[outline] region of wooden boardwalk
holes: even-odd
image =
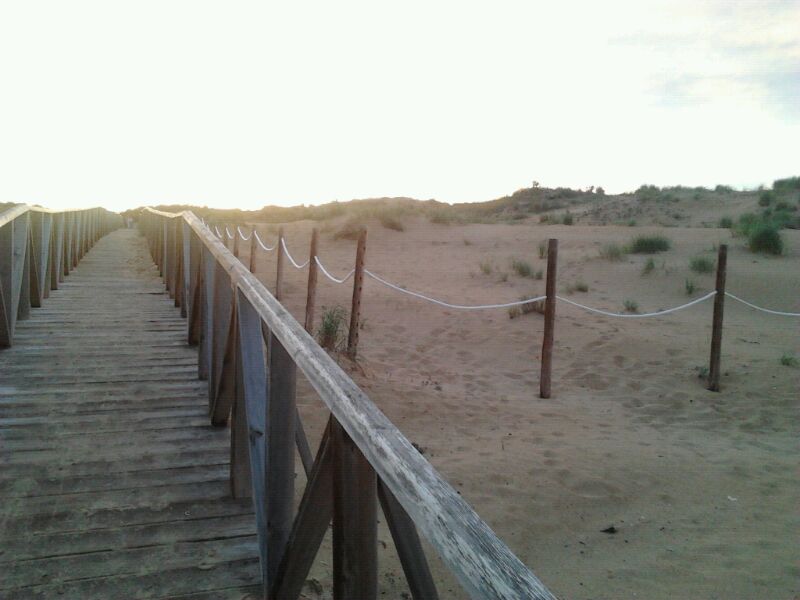
[[[186,322],[167,295],[140,233],[122,228],[102,238],[43,305],[18,324],[12,348],[0,350],[0,597],[6,600],[50,598],[187,598],[196,599],[258,597],[260,576],[252,501],[231,499],[229,479],[230,431],[209,426],[207,382],[197,379],[197,348],[186,345]]]

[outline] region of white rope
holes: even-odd
[[[453,304],[438,300],[414,291],[407,290],[383,279],[370,271],[365,269],[364,271],[367,275],[386,286],[401,292],[439,305],[448,308],[467,310],[489,309],[500,308],[507,308],[543,300],[545,296],[538,297],[512,302],[500,304],[478,305],[461,305]]]
[[[221,238],[223,237],[221,233],[216,225],[214,225],[214,229],[216,233],[217,237]]]
[[[639,314],[635,313],[630,314],[609,312],[586,306],[560,296],[556,296],[559,300],[594,313],[612,317],[629,318],[641,318],[661,316],[684,309],[707,300],[715,295],[717,291],[712,291],[705,295],[692,301],[682,305],[656,312]]]
[[[298,264],[294,259],[290,253],[285,243],[285,239],[281,236],[280,241],[285,254],[289,260],[296,269],[303,269],[309,262],[308,260],[302,264]]]
[[[800,317],[800,313],[796,313],[779,311],[772,310],[757,306],[738,297],[728,292],[725,292],[725,295],[756,310],[775,315],[795,317]]]
[[[354,273],[356,269],[352,269],[346,276],[341,279],[334,277],[324,266],[317,256],[314,256],[315,262],[320,268],[325,276],[335,283],[340,284],[346,282]]]
[[[261,248],[268,252],[274,250],[276,246],[269,247],[263,243],[258,234],[254,229],[253,235],[255,235],[257,241]]]
[[[253,234],[252,233],[248,236],[246,236],[242,233],[241,229],[238,225],[236,228],[238,234],[243,241],[249,241],[251,238]]]
[[[225,231],[228,238],[229,239],[233,240],[234,238],[234,237],[229,230],[227,226],[225,226]]]

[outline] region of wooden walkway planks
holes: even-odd
[[[136,231],[122,229],[103,237],[41,308],[33,309],[29,320],[18,322],[14,347],[0,351],[0,597],[10,600],[20,598],[237,598],[258,593],[259,563],[251,501],[230,498],[228,476],[230,431],[209,426],[206,383],[197,380],[197,350],[186,345],[186,323],[165,292],[143,238]]]

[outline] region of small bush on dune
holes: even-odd
[[[714,261],[706,257],[693,257],[690,261],[690,268],[693,272],[704,274],[713,272],[714,266]]]
[[[345,326],[347,318],[347,312],[341,305],[330,308],[323,307],[322,320],[317,336],[320,345],[324,348],[333,351],[338,349],[343,341]]]
[[[548,246],[546,242],[540,242],[538,245],[538,254],[540,259],[543,259],[547,257],[548,251]]]
[[[696,288],[696,287],[693,281],[687,278],[686,280],[685,278],[685,291],[688,296],[690,296],[695,292]]]
[[[652,272],[655,268],[655,263],[653,258],[648,258],[642,270],[642,275],[646,275]]]
[[[610,243],[603,246],[600,251],[600,256],[605,259],[613,261],[618,261],[622,259],[626,253],[624,248],[614,243]]]
[[[567,286],[566,290],[569,295],[575,292],[584,292],[582,293],[588,292],[589,288],[588,284],[587,284],[581,280],[579,280],[574,283]]]
[[[380,222],[385,228],[397,231],[404,231],[404,226],[402,222],[395,216],[382,214],[379,217]]]
[[[335,240],[345,239],[350,240],[357,240],[364,225],[360,218],[351,217],[335,232],[333,236]]]
[[[484,275],[488,275],[492,273],[493,268],[491,263],[487,261],[481,261],[479,265],[481,271]]]
[[[760,193],[758,202],[759,206],[765,207],[769,206],[772,202],[774,200],[775,196],[774,192],[766,190]]]
[[[731,217],[722,217],[719,221],[718,225],[720,228],[731,229],[733,226],[733,221]]]
[[[784,353],[781,357],[780,362],[782,366],[796,367],[800,364],[797,358],[793,355],[789,353]]]
[[[574,217],[573,216],[570,212],[567,212],[563,215],[562,222],[565,225],[573,225],[574,221]]]
[[[516,274],[522,277],[532,277],[534,272],[532,265],[528,262],[523,260],[513,259],[511,264],[512,268]]]
[[[748,234],[748,246],[751,251],[756,252],[761,252],[780,256],[783,252],[783,242],[778,229],[775,225],[768,223],[762,223],[751,228]]]
[[[662,236],[637,236],[632,242],[630,246],[630,251],[634,253],[643,254],[652,254],[669,250],[671,246],[670,240]]]
[[[624,300],[624,306],[625,312],[632,313],[638,313],[638,303],[633,300]]]

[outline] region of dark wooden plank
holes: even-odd
[[[377,596],[377,488],[375,471],[343,429],[336,421],[332,419],[331,426],[334,459],[333,472],[333,593],[336,600],[356,598],[363,600],[374,600]]]
[[[270,586],[272,590],[272,598],[293,599],[298,597],[324,537],[333,514],[333,456],[329,422],[323,435],[312,470],[297,512],[283,556]]]
[[[385,485],[379,479],[378,484],[378,497],[398,555],[400,559],[412,597],[416,600],[438,600],[438,593],[429,568],[422,545],[413,522]]]

